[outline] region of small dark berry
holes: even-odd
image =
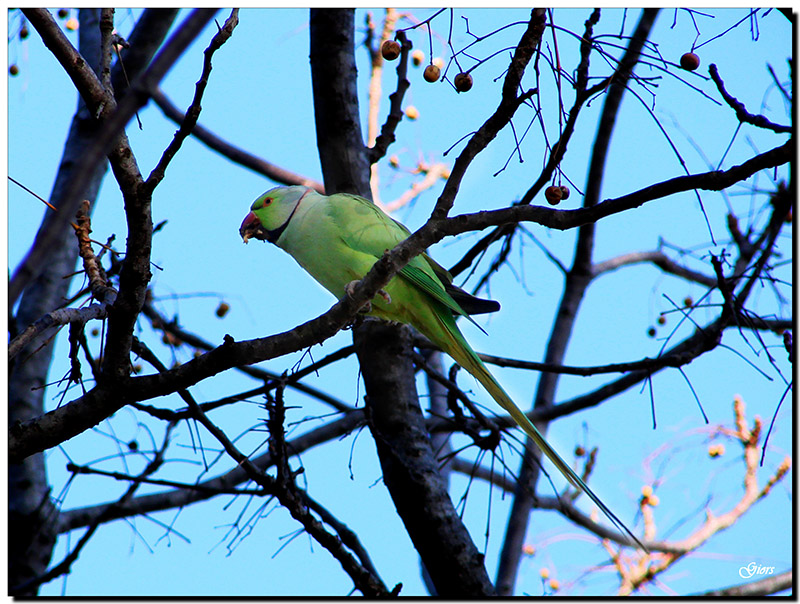
[[[555,205],[559,204],[563,197],[563,193],[560,186],[553,185],[548,187],[545,191],[545,196],[547,200],[550,205]]]
[[[700,58],[695,53],[689,52],[681,56],[680,60],[680,64],[683,69],[690,71],[694,71],[699,67],[700,63]]]
[[[466,92],[470,90],[473,85],[473,80],[471,75],[465,72],[461,72],[455,76],[454,81],[454,85],[458,93],[459,92]]]
[[[230,305],[222,300],[219,304],[215,312],[216,316],[220,318],[224,317],[230,309]]]
[[[19,68],[16,64],[12,64],[9,68],[9,72],[11,76],[17,76],[19,72]]]
[[[381,49],[381,53],[384,59],[391,61],[396,59],[399,57],[401,50],[401,46],[397,41],[393,40],[387,40],[382,43]]]
[[[435,82],[439,79],[440,75],[440,68],[433,64],[431,64],[426,67],[424,71],[423,76],[426,81],[431,83]]]

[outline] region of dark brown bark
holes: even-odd
[[[370,319],[353,333],[367,394],[367,404],[370,427],[374,436],[386,487],[436,590],[436,595],[449,598],[470,597],[494,594],[494,588],[486,572],[482,555],[477,549],[454,507],[431,445],[416,391],[414,369],[410,361],[411,345],[408,328],[390,325]]]

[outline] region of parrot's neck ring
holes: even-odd
[[[277,228],[272,230],[266,230],[266,240],[269,242],[277,245],[278,240],[288,226],[292,218],[299,207],[302,201],[310,191],[308,188],[303,194],[297,202],[289,216],[284,223]]]

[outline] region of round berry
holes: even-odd
[[[457,92],[467,92],[472,88],[473,84],[473,80],[470,74],[465,72],[461,72],[455,76],[454,81],[454,85]]]
[[[657,333],[655,328],[651,326],[652,327],[649,327],[647,331],[647,335],[652,338],[656,336],[656,332]]]
[[[60,8],[57,13],[58,17],[62,19],[66,18],[69,14],[69,10],[65,8]]]
[[[20,30],[19,35],[20,39],[26,39],[29,35],[29,30],[27,26],[23,26]]]
[[[412,63],[415,67],[419,67],[423,63],[425,56],[423,51],[419,49],[415,49],[411,55]]]
[[[682,55],[680,59],[680,64],[683,69],[690,71],[694,71],[699,67],[700,63],[700,58],[694,53],[690,52]]]
[[[570,195],[570,190],[568,187],[564,186],[560,186],[561,192],[562,190],[562,195],[561,199],[564,200],[568,199]]]
[[[666,317],[662,314],[660,314],[657,319],[657,323],[662,326],[666,324]]]
[[[550,205],[557,205],[563,199],[563,193],[560,186],[553,185],[548,187],[545,191],[545,196],[547,200]]]
[[[411,120],[415,120],[419,117],[419,113],[418,109],[414,106],[413,105],[409,105],[405,110],[405,115]]]
[[[218,306],[215,312],[216,316],[220,318],[224,317],[230,309],[230,305],[222,300]]]
[[[423,76],[426,81],[431,83],[435,82],[439,79],[440,75],[440,68],[433,64],[430,64],[425,68]]]
[[[75,31],[79,28],[79,23],[77,19],[73,17],[73,18],[68,19],[65,25],[66,30]]]
[[[384,59],[392,61],[398,58],[400,54],[401,50],[401,46],[397,41],[393,40],[387,40],[382,43],[381,49],[381,53]]]
[[[9,72],[11,76],[17,76],[19,72],[19,68],[16,64],[12,64],[9,68]]]

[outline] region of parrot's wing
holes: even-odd
[[[374,256],[376,260],[382,256],[384,252],[391,249],[404,240],[411,234],[407,228],[387,215],[371,202],[359,196],[347,194],[337,194],[329,197],[329,213],[337,226],[345,243],[354,250]],[[413,258],[400,270],[400,275],[433,298],[443,304],[455,314],[464,316],[477,325],[460,303],[463,300],[467,306],[478,309],[482,312],[491,312],[499,308],[499,304],[474,297],[453,285],[450,273],[424,253]]]

